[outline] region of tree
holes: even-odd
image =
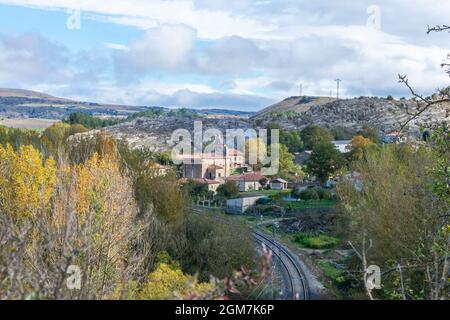
[[[360,173],[363,187],[357,190],[351,181],[344,181],[336,188],[341,203],[342,215],[341,226],[357,252],[364,258],[365,267],[362,268],[365,274],[367,265],[376,264],[386,273],[383,277],[383,290],[377,294],[381,297],[395,298],[430,299],[448,299],[448,280],[442,276],[447,274],[448,244],[450,231],[445,217],[448,213],[448,196],[437,197],[433,187],[437,179],[443,183],[442,176],[434,177],[434,168],[439,168],[439,159],[432,148],[422,148],[417,151],[408,146],[391,145],[369,151],[365,158],[352,164],[352,169]],[[449,189],[445,182],[443,195]]]
[[[290,153],[288,149],[285,145],[281,144],[279,147],[279,176],[286,179],[296,179],[294,180],[303,179],[304,175],[302,168],[294,163],[294,156]]]
[[[75,112],[70,114],[69,117],[63,122],[73,125],[81,125],[86,128],[91,129],[98,129],[117,124],[124,122],[124,119],[113,118],[109,119],[103,119],[93,116],[89,114]]]
[[[308,162],[308,172],[314,175],[318,178],[321,183],[325,183],[329,178],[330,176],[334,174],[345,165],[345,161],[343,155],[339,152],[333,144],[329,143],[322,143],[315,146],[313,150],[310,158]]]
[[[42,137],[45,137],[51,143],[50,147],[54,149],[55,149],[62,145],[65,141],[67,137],[67,133],[70,129],[70,125],[65,123],[59,122],[57,122],[52,125],[43,131]]]
[[[344,127],[336,127],[338,128],[333,128],[331,131],[334,136],[334,139],[337,140],[351,140],[353,136],[354,137],[356,133],[354,130]]]
[[[329,130],[314,125],[310,125],[302,130],[301,133],[301,138],[304,143],[304,146],[306,150],[311,150],[317,145],[323,143],[330,142],[333,140],[333,136]]]
[[[239,193],[239,189],[235,183],[231,181],[227,181],[226,183],[221,185],[217,188],[217,192],[218,196],[221,196],[225,198],[231,198],[237,196]]]
[[[0,212],[15,218],[36,217],[37,214],[50,210],[50,200],[53,194],[56,182],[56,166],[55,161],[51,158],[44,161],[41,153],[32,146],[21,146],[16,153],[10,144],[5,147],[0,146]]]
[[[373,143],[378,144],[380,144],[380,131],[375,128],[374,128],[367,126],[363,126],[363,128],[362,129],[358,131],[358,135],[360,135],[364,137],[365,138],[370,139]]]
[[[302,151],[304,147],[304,144],[300,136],[300,132],[296,131],[292,131],[282,130],[280,132],[280,143],[286,146],[288,149],[290,153],[294,153]]]
[[[220,219],[208,216],[190,216],[186,228],[186,247],[180,259],[184,271],[192,274],[198,273],[200,280],[207,281],[211,275],[220,278],[231,277],[235,269],[239,270],[244,266],[247,270],[253,268],[256,255],[255,249],[251,232],[246,225],[237,223],[226,218]]]
[[[355,160],[361,160],[364,156],[365,153],[368,148],[374,145],[374,144],[371,140],[360,135],[358,135],[352,138],[349,151],[351,158]]]
[[[318,195],[321,200],[330,200],[332,199],[332,195],[330,191],[324,188],[319,188],[317,191]]]
[[[195,277],[184,274],[177,266],[160,263],[155,270],[148,276],[148,280],[140,291],[134,298],[141,300],[164,300],[187,299],[193,296],[204,296],[212,293],[215,289],[213,284],[207,283],[199,283]]]
[[[313,188],[307,188],[307,189],[300,192],[300,199],[305,200],[319,200],[319,195],[317,191]]]
[[[2,237],[2,244],[0,248],[0,299],[103,299],[110,296],[119,283],[128,283],[128,279],[137,279],[142,275],[143,257],[152,252],[151,247],[142,246],[147,223],[136,220],[137,209],[132,199],[132,191],[129,180],[120,173],[119,164],[115,159],[101,159],[95,155],[85,164],[67,165],[57,168],[51,158],[43,162],[41,153],[30,146],[22,146],[16,153],[10,147],[0,149],[2,175],[0,201],[1,206],[0,223],[0,233]],[[70,265],[78,267],[81,272],[81,290],[71,290],[66,286],[67,270]]]

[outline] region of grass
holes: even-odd
[[[299,200],[301,201],[293,202],[289,202],[285,203],[285,206],[289,206],[294,209],[294,208],[299,209],[303,209],[324,208],[331,208],[336,206],[338,201],[334,200]]]
[[[343,274],[342,270],[339,269],[334,266],[331,262],[321,260],[323,261],[318,261],[318,264],[320,268],[321,268],[325,275],[327,277],[333,280],[334,281],[338,281],[338,278]]]
[[[314,249],[329,249],[334,247],[335,246],[339,243],[339,239],[338,238],[323,234],[321,234],[311,235],[307,234],[300,233],[295,236],[294,241],[304,247]]]

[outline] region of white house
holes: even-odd
[[[262,196],[254,196],[256,197],[251,197],[232,199],[227,200],[227,209],[226,209],[228,213],[235,213],[240,214],[244,213],[250,208],[256,205],[257,201],[262,198],[265,198]]]
[[[272,180],[270,183],[270,189],[275,190],[286,190],[288,187],[288,183],[286,180],[279,178],[278,179]]]
[[[230,176],[225,180],[235,182],[240,192],[255,191],[259,190],[265,187],[266,187],[269,182],[268,178],[260,174],[261,173],[247,173],[242,175],[236,176]]]

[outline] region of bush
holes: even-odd
[[[259,205],[263,205],[272,204],[274,203],[274,199],[269,197],[264,197],[266,198],[261,198],[257,200],[256,204]]]
[[[235,183],[231,181],[229,181],[224,184],[220,185],[217,189],[217,193],[218,195],[229,199],[230,198],[236,197],[239,193],[239,189]]]
[[[332,195],[330,191],[326,189],[322,188],[319,188],[317,191],[318,195],[321,200],[330,200],[332,199]]]
[[[209,216],[190,216],[186,225],[186,244],[180,260],[184,271],[190,274],[197,274],[200,281],[208,281],[211,275],[220,278],[231,277],[234,271],[242,268],[251,269],[255,268],[256,253],[251,231],[245,224],[234,223],[230,220],[226,218],[217,219]]]
[[[300,193],[300,199],[305,200],[319,200],[319,196],[317,191],[313,188],[309,188],[305,190],[301,192]]]

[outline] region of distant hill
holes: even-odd
[[[108,104],[103,104],[79,101],[56,97],[43,93],[28,90],[16,89],[0,89],[0,117],[5,118],[15,118],[19,119],[34,118],[59,120],[63,119],[73,112],[81,112],[101,116],[126,116],[132,113],[146,110],[145,106],[128,106]]]
[[[17,89],[5,89],[0,88],[0,118],[13,119],[26,119],[30,118],[61,120],[65,118],[71,113],[78,112],[91,114],[95,116],[112,117],[126,117],[136,113],[144,112],[149,110],[162,109],[167,113],[171,112],[169,108],[107,104],[78,101],[56,97],[43,93],[29,90]],[[216,109],[194,110],[196,109],[185,109],[190,113],[207,116],[211,116],[226,117],[230,116],[237,117],[249,117],[255,114],[250,112]]]
[[[49,101],[71,101],[68,99],[59,98],[43,93],[29,90],[19,89],[0,88],[0,97],[15,97],[19,98],[40,99],[45,99]]]
[[[334,101],[337,99],[326,97],[311,97],[305,96],[301,97],[297,97],[293,96],[295,97],[290,97],[280,102],[270,106],[257,113],[255,117],[256,119],[259,117],[269,113],[276,112],[297,112],[299,113],[307,111],[312,107],[317,106],[323,105],[330,102]]]
[[[417,105],[415,101],[404,99],[400,100],[372,97],[364,97],[338,100],[333,98],[323,97],[291,97],[269,107],[259,112],[251,119],[257,126],[263,126],[273,122],[278,123],[282,128],[291,129],[299,129],[311,124],[331,128],[341,127],[345,128],[358,129],[365,125],[385,130],[393,130],[398,128],[398,123],[403,121],[408,118],[407,110],[413,111]],[[418,121],[424,121],[449,120],[450,104],[436,106],[429,111],[423,114]],[[417,129],[417,123],[411,123],[412,130]]]

